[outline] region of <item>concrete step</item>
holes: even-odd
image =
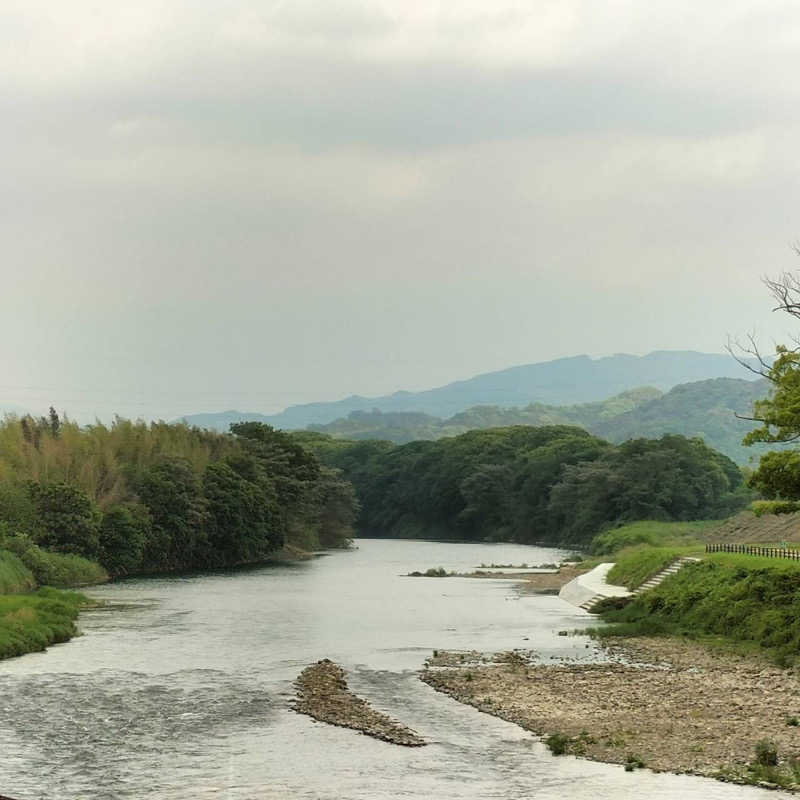
[[[595,605],[605,598],[603,595],[596,595],[591,598],[583,603],[579,607],[588,612],[591,612],[591,610]]]
[[[636,595],[656,587],[668,577],[677,573],[683,567],[687,564],[696,562],[701,560],[693,557],[681,557],[673,562],[658,573],[647,580],[632,593]]]

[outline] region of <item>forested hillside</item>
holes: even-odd
[[[765,380],[747,381],[728,377],[678,385],[665,394],[617,416],[596,422],[589,426],[592,432],[613,442],[621,442],[634,437],[657,437],[667,433],[677,433],[690,437],[700,436],[711,446],[742,465],[757,459],[770,448],[766,445],[744,446],[741,441],[758,424],[736,416],[752,416],[755,402],[767,396],[771,385]]]
[[[624,354],[594,359],[584,355],[513,367],[480,375],[421,392],[398,391],[391,395],[371,398],[353,395],[342,400],[292,406],[278,414],[269,415],[236,411],[187,415],[185,420],[193,425],[227,431],[229,424],[245,420],[259,421],[284,429],[303,429],[310,425],[325,424],[347,416],[353,411],[412,412],[446,418],[477,405],[489,405],[501,407],[524,406],[532,403],[550,405],[570,405],[597,402],[637,387],[652,386],[664,392],[681,383],[719,377],[740,377],[743,369],[730,355],[701,353],[690,351],[656,351],[642,357]]]
[[[601,437],[617,443],[633,438],[657,438],[667,433],[677,433],[690,437],[701,437],[711,446],[743,465],[755,460],[767,449],[766,445],[742,446],[743,438],[756,424],[739,417],[751,415],[754,402],[768,395],[769,383],[763,380],[751,381],[729,378],[719,378],[678,385],[665,394],[650,386],[625,392],[604,401],[568,406],[533,404],[520,408],[503,408],[496,406],[476,406],[445,420],[419,413],[382,412],[378,410],[353,412],[346,418],[324,425],[311,425],[308,429],[346,439],[385,439],[398,443],[458,435],[469,430],[516,425],[577,425]]]
[[[725,516],[742,508],[753,496],[744,488],[740,469],[730,459],[706,446],[701,440],[670,434],[657,440],[636,439],[617,446],[576,427],[559,425],[542,427],[518,426],[477,431],[435,441],[420,441],[398,446],[385,441],[344,441],[314,432],[296,432],[293,437],[318,453],[323,462],[339,469],[354,484],[363,507],[359,522],[360,535],[530,542],[584,543],[604,527],[634,519],[691,520]]]
[[[28,566],[52,551],[99,561],[113,575],[220,567],[256,562],[288,544],[306,549],[347,545],[358,508],[352,485],[288,435],[255,422],[235,426],[232,434],[219,434],[179,424],[133,422],[118,418],[110,427],[100,424],[83,427],[60,419],[51,408],[50,418],[10,417],[0,424],[0,546],[14,551]]]
[[[535,426],[565,424],[578,425],[587,429],[661,396],[661,391],[652,387],[642,387],[625,392],[603,401],[567,406],[557,406],[535,403],[522,407],[476,406],[444,420],[423,413],[367,411],[354,411],[345,419],[340,419],[325,425],[310,425],[309,430],[330,434],[337,438],[360,439],[385,439],[397,443],[454,436],[471,430],[518,425],[531,425]]]

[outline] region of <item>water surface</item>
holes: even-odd
[[[416,672],[433,648],[495,649],[532,648],[544,659],[593,656],[593,646],[583,637],[559,637],[557,631],[581,626],[587,615],[553,596],[521,596],[512,580],[406,578],[405,573],[434,566],[463,572],[484,563],[539,563],[557,561],[562,551],[523,546],[358,539],[358,550],[338,552],[301,564],[219,574],[125,581],[89,591],[109,605],[81,616],[83,636],[47,651],[0,663],[0,791],[22,800],[111,800],[146,797],[150,800],[301,798],[340,800],[518,798],[630,798],[700,800],[781,797],[778,793],[727,785],[704,779],[636,772],[568,757],[555,758],[529,733],[440,695],[418,680]],[[327,656],[348,670],[351,687],[379,708],[414,728],[431,743],[424,748],[400,748],[296,715],[288,709],[293,680],[305,666]]]

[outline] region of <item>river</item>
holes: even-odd
[[[539,563],[557,560],[562,551],[523,546],[358,539],[356,551],[335,552],[309,562],[232,572],[125,581],[88,590],[107,606],[81,614],[82,636],[48,650],[0,663],[0,793],[24,800],[161,800],[310,798],[332,800],[519,798],[631,798],[696,800],[778,798],[782,794],[685,776],[660,775],[566,757],[556,758],[530,733],[436,693],[416,678],[416,671],[433,648],[534,649],[545,661],[557,657],[591,658],[595,647],[584,637],[559,637],[557,631],[581,626],[587,615],[553,596],[521,596],[511,580],[402,578],[408,571],[436,566],[459,571],[490,563]],[[289,711],[293,680],[305,666],[326,656],[346,668],[351,688],[381,710],[416,729],[431,744],[408,750],[346,730],[318,723]]]

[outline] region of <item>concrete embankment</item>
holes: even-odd
[[[398,745],[414,747],[427,743],[413,730],[370,707],[368,703],[348,690],[344,669],[328,659],[324,659],[308,667],[299,675],[295,683],[297,695],[292,707],[299,713],[306,714],[316,720],[359,731],[374,738]]]
[[[562,587],[559,593],[560,598],[578,607],[584,607],[596,600],[608,597],[626,597],[632,593],[624,587],[607,584],[606,579],[608,573],[614,565],[613,563],[603,563],[586,573],[579,575]]]

